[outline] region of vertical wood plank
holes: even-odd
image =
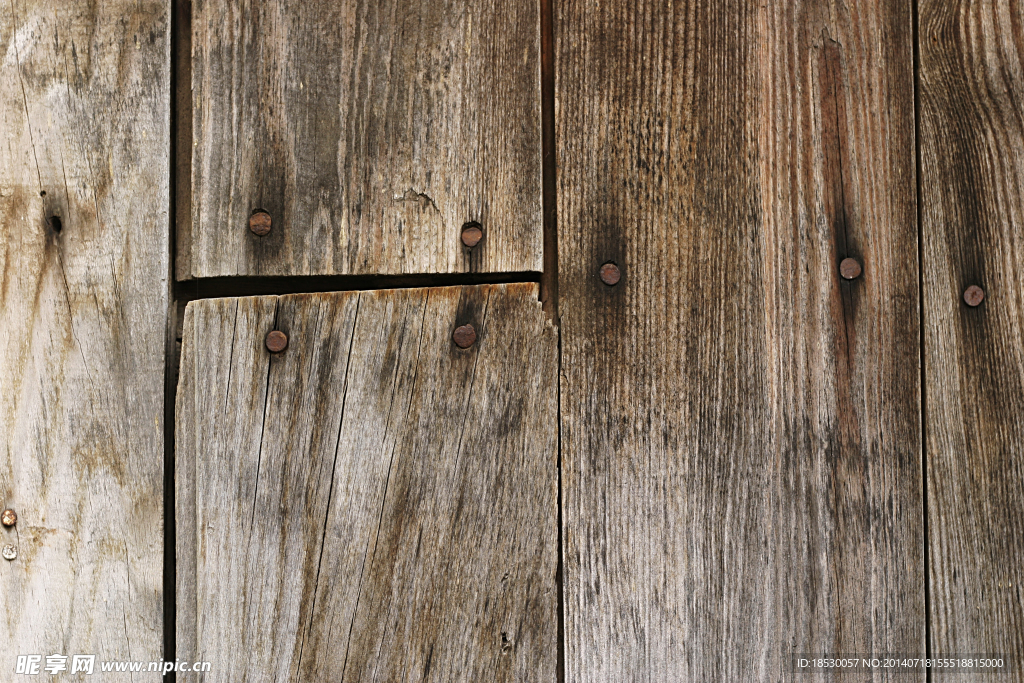
[[[502,3],[492,0],[420,1],[310,0],[303,2],[235,0],[195,1],[192,14],[192,243],[180,251],[178,279],[230,275],[377,274],[540,271],[542,264],[540,71],[538,3]],[[246,226],[250,215],[258,207],[273,215],[270,234],[256,238]],[[484,240],[470,251],[459,241],[463,224],[473,221],[483,225]]]
[[[670,3],[567,0],[556,5],[559,279],[562,332],[562,421],[567,681],[781,680],[791,653],[924,653],[924,600],[911,7],[898,1],[851,5],[827,2],[758,3],[739,0]],[[839,278],[839,263],[848,256],[863,263],[863,276],[850,282]],[[623,279],[609,287],[597,275],[607,261],[618,265]]]
[[[539,305],[536,284],[284,296],[191,302],[187,310],[178,401],[179,581],[179,654],[219,663],[203,681],[403,680],[514,681],[554,680],[556,655],[556,338]],[[469,350],[454,347],[452,329],[471,322],[479,337]],[[265,335],[274,328],[289,335],[288,349],[272,357],[264,348]]]
[[[168,77],[168,6],[163,2],[106,0],[87,3],[52,0],[11,0],[0,4],[0,389],[0,496],[19,515],[16,527],[2,529],[3,543],[17,546],[17,560],[0,560],[0,635],[5,649],[0,668],[12,676],[18,654],[95,654],[103,660],[160,660],[162,653],[162,506],[164,369],[169,288],[168,187],[169,82]],[[158,681],[161,675],[141,673],[134,680]]]
[[[1024,252],[1024,194],[1020,185],[1024,174],[1024,32],[1021,6],[1007,0],[974,0],[954,4],[923,0],[920,9],[923,296],[925,333],[927,467],[932,645],[934,653],[1000,654],[1013,658],[1018,681],[1024,662],[1024,518],[1020,502],[1024,499],[1024,284],[1020,266]],[[976,309],[966,305],[962,294],[971,284],[984,288],[985,298]]]

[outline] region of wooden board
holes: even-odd
[[[559,286],[563,352],[561,393],[564,521],[566,681],[782,680],[791,653],[924,653],[924,607],[917,253],[915,201],[912,18],[908,3],[843,4],[726,2],[632,3],[567,1],[556,4]],[[840,280],[838,263],[850,255],[865,264],[860,279]],[[610,288],[597,275],[605,261],[618,264],[623,279]]]
[[[166,2],[107,0],[85,3],[56,0],[14,0],[0,4],[0,403],[0,494],[3,506],[17,510],[17,526],[0,529],[3,543],[18,547],[15,561],[0,560],[0,636],[5,650],[0,669],[13,673],[17,655],[95,654],[99,660],[157,661],[162,654],[163,399],[170,271],[168,228],[169,135],[168,10]],[[160,674],[134,674],[134,681],[159,681]]]
[[[556,660],[557,464],[556,333],[539,307],[536,283],[510,285],[354,292],[196,301],[187,306],[177,407],[178,657],[217,662],[203,681],[365,680],[554,681]],[[477,342],[465,351],[452,344],[453,329],[467,322],[476,327]],[[288,349],[272,357],[263,344],[273,328],[288,334]]]
[[[492,0],[428,1],[311,0],[304,2],[233,0],[195,1],[191,21],[192,77],[191,226],[179,249],[178,279],[228,275],[389,274],[541,271],[542,264],[540,63],[538,2],[499,3]],[[249,216],[257,207],[270,212],[273,222],[269,236],[255,237],[247,227]],[[461,226],[472,220],[484,226],[484,240],[471,251],[460,243]]]
[[[954,5],[926,0],[920,8],[923,286],[929,542],[931,594],[930,618],[933,653],[1000,654],[1014,658],[1016,681],[1024,669],[1024,467],[1024,279],[1020,273],[1024,242],[1024,194],[1020,185],[1024,172],[1024,71],[1020,6],[1005,0],[973,1]],[[972,284],[984,288],[986,298],[976,309],[966,305],[961,295]]]

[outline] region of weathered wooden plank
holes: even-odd
[[[306,1],[205,0],[194,3],[192,21],[192,201],[191,244],[179,250],[178,278],[233,275],[363,274],[540,271],[542,264],[540,69],[538,4],[469,0]],[[271,233],[258,238],[246,227],[254,209],[265,209],[272,217]],[[463,224],[474,221],[483,225],[484,240],[470,251],[460,240]]]
[[[14,0],[0,4],[0,459],[0,496],[19,514],[16,527],[2,530],[3,542],[18,547],[15,561],[0,560],[0,637],[6,650],[0,666],[10,681],[18,654],[96,654],[99,660],[160,660],[162,652],[162,508],[164,367],[170,275],[167,214],[169,102],[167,4],[162,2],[105,0],[87,3],[52,0]],[[141,673],[134,680],[158,681],[160,675]]]
[[[1024,32],[1021,6],[1007,0],[977,0],[953,4],[924,0],[920,8],[923,291],[926,386],[926,434],[932,651],[938,654],[968,653],[1008,655],[1014,659],[1017,681],[1024,675],[1024,513],[1021,508],[1024,492],[1024,288],[1020,266],[1024,243],[1024,192],[1020,186],[1024,173]],[[972,285],[983,287],[986,296],[980,306],[968,307],[962,295]]]
[[[557,468],[556,335],[537,302],[537,285],[529,284],[207,300],[190,303],[186,313],[177,418],[178,656],[218,663],[204,681],[404,680],[554,681],[556,656]],[[479,336],[465,351],[452,344],[453,328],[471,322]],[[288,334],[288,349],[273,357],[264,347],[265,336],[275,328]]]
[[[563,344],[562,378],[566,681],[781,680],[791,653],[924,653],[924,599],[911,9],[905,2],[860,4],[720,2],[567,2],[556,4],[559,288]],[[863,263],[863,276],[844,282],[838,269],[845,256]],[[617,263],[623,279],[609,287],[597,275],[604,262]]]

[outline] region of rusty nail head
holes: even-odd
[[[17,548],[13,545],[8,544],[3,546],[2,550],[2,554],[4,558],[8,560],[12,560],[16,559],[17,555]]]
[[[621,272],[617,265],[609,262],[602,265],[599,272],[600,278],[605,285],[614,286],[621,280]]]
[[[461,241],[466,247],[473,248],[480,242],[483,236],[482,228],[478,223],[470,222],[463,226],[461,234]]]
[[[968,306],[975,307],[981,304],[985,297],[985,293],[983,289],[976,285],[970,285],[965,291],[963,297]]]
[[[278,353],[286,349],[288,342],[288,337],[283,332],[276,330],[269,332],[266,338],[266,346],[269,351],[273,353]]]
[[[843,278],[847,280],[853,280],[860,276],[862,272],[862,268],[859,262],[855,258],[850,257],[843,259],[840,265],[840,273]]]
[[[17,516],[16,512],[12,509],[8,508],[3,511],[0,517],[0,522],[2,522],[3,526],[10,527],[15,525],[17,521]]]
[[[455,344],[460,348],[464,349],[468,348],[474,344],[476,340],[476,333],[472,325],[466,324],[455,329],[452,337]]]
[[[257,210],[249,217],[249,228],[254,235],[261,236],[265,236],[271,231],[272,221],[271,215],[265,211]]]

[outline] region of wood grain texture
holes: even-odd
[[[688,681],[783,680],[789,653],[924,653],[924,597],[911,7],[905,3],[757,3],[740,0],[665,3],[567,0],[556,5],[559,283],[563,349],[561,390],[564,522],[566,681]],[[839,278],[838,265],[846,255],[861,259],[864,275],[850,283]],[[608,260],[620,266],[623,281],[611,288],[599,281],[598,270]]]
[[[178,279],[227,275],[384,274],[540,271],[542,264],[540,69],[538,4],[487,0],[288,1],[196,0],[192,14],[192,200],[191,243],[179,252]],[[271,212],[274,223],[271,234],[258,239],[247,230],[248,217],[256,207]],[[461,227],[471,220],[483,224],[485,239],[471,251],[460,242]]]
[[[3,543],[18,546],[17,560],[0,560],[0,639],[5,645],[0,667],[10,681],[18,654],[96,654],[100,660],[159,660],[162,653],[163,390],[170,274],[168,232],[169,129],[168,22],[166,2],[105,0],[87,3],[56,0],[10,0],[0,4],[0,496],[20,516],[16,528],[2,529]],[[134,681],[159,681],[161,675],[141,673]]]
[[[1024,680],[1024,485],[1024,282],[1020,271],[1024,250],[1024,191],[1020,185],[1024,174],[1024,16],[1020,4],[1006,0],[971,1],[952,4],[925,0],[920,7],[923,294],[925,334],[927,469],[931,598],[932,651],[936,653],[999,653],[1015,659],[1015,680]],[[980,285],[987,294],[979,308],[968,308],[961,295],[969,285]]]
[[[218,663],[203,681],[368,680],[553,681],[556,658],[557,468],[556,334],[537,302],[537,285],[532,284],[355,292],[197,301],[187,306],[177,413],[178,655]],[[478,330],[477,344],[464,351],[453,346],[452,329],[469,321]],[[274,328],[289,335],[288,349],[273,357],[264,348],[265,335]]]

